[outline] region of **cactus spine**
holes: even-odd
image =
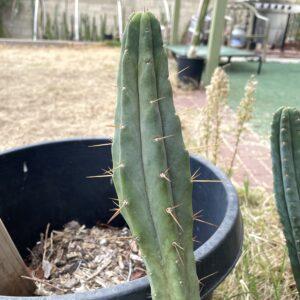
[[[278,210],[283,227],[292,268],[298,291],[300,291],[300,193],[300,112],[295,109],[289,108],[280,108],[275,114],[273,119],[271,140],[273,169],[275,197]]]
[[[130,19],[123,36],[118,82],[118,95],[115,120],[115,134],[112,147],[114,177],[113,178],[119,200],[119,209],[126,220],[141,249],[149,277],[153,299],[162,300],[192,300],[199,299],[199,288],[193,252],[192,229],[193,225],[192,212],[192,187],[189,163],[189,156],[184,147],[179,117],[175,114],[171,87],[168,77],[168,61],[163,45],[159,23],[151,13],[135,13]]]

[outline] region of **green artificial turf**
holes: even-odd
[[[230,77],[230,86],[229,105],[235,110],[240,100],[243,96],[245,84],[252,74],[256,76],[258,83],[256,94],[256,101],[255,105],[254,116],[251,122],[254,130],[266,138],[270,133],[270,125],[273,113],[281,106],[290,106],[300,109],[300,64],[294,63],[282,63],[272,62],[263,64],[262,70],[260,75],[256,75],[258,64],[257,62],[232,62],[232,64],[225,68]]]

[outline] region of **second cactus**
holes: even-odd
[[[275,114],[273,118],[271,142],[272,150],[273,173],[274,179],[274,186],[276,202],[281,221],[282,222],[292,268],[298,291],[300,291],[300,112],[295,109],[289,108],[280,108]]]
[[[151,13],[135,13],[130,19],[123,36],[118,83],[118,95],[115,122],[115,133],[112,150],[113,157],[114,183],[117,191],[120,211],[125,218],[140,247],[147,270],[151,287],[152,298],[158,300],[199,300],[199,287],[194,258],[192,235],[193,224],[192,211],[192,187],[188,153],[185,149],[181,131],[181,125],[173,104],[171,85],[168,78],[168,61],[163,45],[159,23]]]

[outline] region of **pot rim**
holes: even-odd
[[[184,59],[192,61],[205,61],[205,57],[198,56],[194,57],[191,58],[186,55],[180,54],[176,54],[176,59]]]

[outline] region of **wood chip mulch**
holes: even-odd
[[[145,267],[136,243],[128,228],[115,228],[104,225],[96,226],[89,229],[75,221],[71,221],[65,225],[63,231],[55,231],[49,232],[49,223],[48,225],[45,234],[41,234],[41,238],[30,252],[28,264],[32,277],[25,277],[29,280],[33,280],[37,286],[35,294],[41,296],[72,293],[87,291],[108,287],[119,284],[142,277],[146,275]]]

